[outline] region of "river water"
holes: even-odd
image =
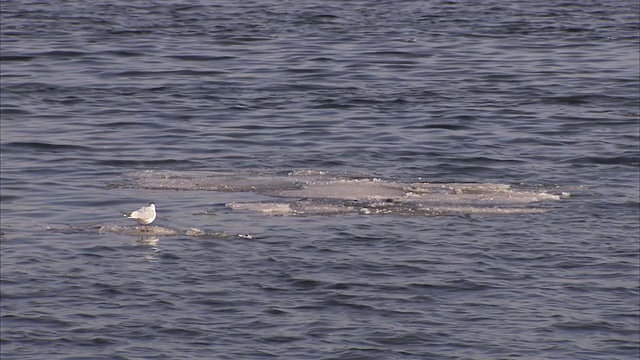
[[[640,174],[639,3],[635,0],[546,2],[542,1],[300,1],[247,2],[153,1],[1,1],[1,314],[0,355],[5,359],[629,359],[638,357],[640,346]],[[524,211],[368,211],[321,213],[263,213],[236,204],[263,204],[275,198],[263,191],[220,191],[192,186],[161,187],[131,181],[131,174],[163,174],[231,174],[257,186],[294,174],[330,174],[395,184],[482,184],[551,196],[521,205]],[[179,230],[176,235],[151,237],[99,230],[136,225],[120,215],[151,202],[159,207],[154,225]],[[310,200],[298,188],[289,190],[289,205],[298,208]],[[504,205],[485,193],[476,205],[489,209]],[[185,230],[196,228],[212,236],[192,236]],[[342,200],[361,189],[342,190]]]

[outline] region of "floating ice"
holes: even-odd
[[[276,194],[283,197],[292,197],[315,198],[366,200],[377,200],[391,198],[400,198],[406,194],[405,187],[401,184],[373,179],[358,179],[354,180],[344,179],[338,179],[329,181],[318,181],[309,183],[299,189],[278,191]]]
[[[98,226],[66,226],[56,227],[48,226],[47,229],[49,231],[67,234],[95,234],[112,233],[120,235],[140,237],[142,240],[148,239],[153,242],[159,236],[174,236],[183,235],[189,237],[222,238],[227,238],[238,237],[246,239],[251,239],[253,235],[247,234],[239,234],[233,235],[222,232],[210,232],[194,228],[190,228],[186,230],[180,230],[166,227],[156,226],[147,226],[149,227],[135,226],[103,225]]]
[[[98,232],[110,232],[123,235],[136,236],[173,236],[178,235],[178,231],[174,229],[164,227],[156,226],[143,227],[135,226],[104,225],[98,228]]]
[[[232,202],[225,205],[232,210],[252,211],[268,215],[330,215],[351,213],[368,215],[381,214],[412,215],[487,214],[537,213],[546,211],[541,207],[526,206],[534,203],[559,200],[561,196],[542,190],[533,191],[522,188],[513,188],[507,184],[483,183],[433,183],[423,182],[407,183],[378,179],[360,174],[331,174],[321,171],[307,170],[286,173],[254,172],[212,172],[148,171],[129,173],[124,176],[137,187],[164,190],[181,190],[225,192],[245,192],[269,196],[273,200],[254,202]]]

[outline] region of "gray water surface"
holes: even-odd
[[[3,1],[1,5],[0,258],[0,357],[11,359],[635,359],[640,350],[640,247],[639,4],[632,0],[547,2],[531,1],[383,1],[143,2]],[[253,174],[257,188],[269,186],[272,176],[324,173],[396,184],[487,184],[559,196],[556,200],[522,204],[523,208],[543,211],[516,213],[322,213],[276,216],[226,206],[282,201],[267,191],[214,191],[210,189],[158,188],[130,181],[129,173],[151,172]],[[156,237],[97,231],[102,226],[137,226],[120,214],[155,201],[159,215],[152,225],[181,230],[177,235]],[[293,205],[315,200],[295,187],[280,190]],[[250,236],[187,236],[190,227],[209,233]],[[482,202],[491,209],[504,204]]]

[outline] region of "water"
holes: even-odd
[[[553,4],[530,0],[515,2],[424,2],[318,1],[225,3],[189,2],[2,2],[1,32],[1,333],[0,354],[3,359],[302,359],[636,359],[640,348],[639,283],[640,190],[638,1],[572,1]],[[568,191],[572,196],[539,204],[546,212],[517,214],[387,215],[274,216],[231,209],[224,204],[270,200],[262,193],[169,190],[127,185],[126,173],[145,171],[277,173],[308,170],[361,175],[390,182],[493,183],[552,193]],[[102,225],[135,226],[120,214],[153,201],[158,205],[157,226],[225,233],[228,237],[161,236],[153,238],[94,231]]]

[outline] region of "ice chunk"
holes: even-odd
[[[534,213],[547,211],[540,208],[521,207],[526,204],[559,200],[564,197],[538,189],[534,190],[513,187],[507,184],[491,183],[439,183],[419,182],[407,183],[383,180],[358,174],[333,174],[317,170],[303,170],[290,172],[233,172],[177,171],[149,171],[129,173],[125,175],[136,187],[154,189],[253,193],[269,197],[273,200],[250,202],[231,202],[225,205],[230,209],[251,211],[271,215],[322,215],[356,213],[369,215],[378,214],[416,215],[468,214],[472,213],[491,214]]]

